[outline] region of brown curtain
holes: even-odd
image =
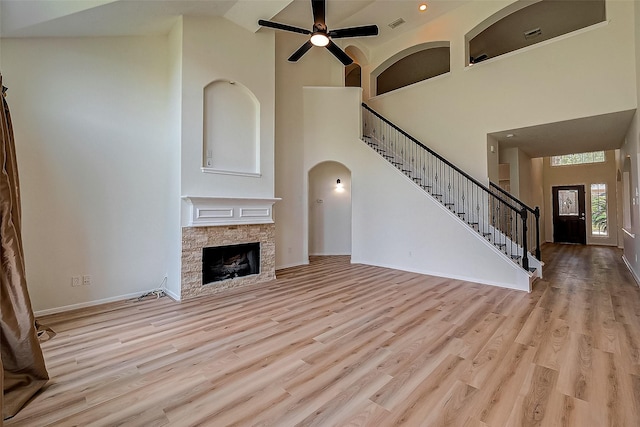
[[[8,105],[5,98],[6,89],[2,84],[2,77],[0,73],[0,85],[2,89],[2,110],[0,114],[2,138],[2,148],[0,152],[0,162],[2,167],[0,175],[0,247],[1,269],[0,273],[1,335],[1,364],[3,368],[3,419],[14,416],[20,409],[49,379],[38,339],[35,321],[26,284],[21,231],[21,211],[19,195],[19,185],[12,125]]]

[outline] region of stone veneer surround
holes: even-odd
[[[215,226],[182,227],[182,266],[181,299],[185,300],[200,296],[211,295],[224,290],[255,284],[275,279],[275,224],[251,224]],[[247,243],[260,242],[260,271],[259,275],[253,275],[216,282],[202,286],[202,248]]]

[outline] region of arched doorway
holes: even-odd
[[[351,173],[349,169],[339,162],[327,161],[318,164],[311,169],[308,174],[308,199],[309,203],[308,218],[308,252],[310,256],[335,255],[351,255]]]
[[[361,66],[356,62],[355,62],[345,67],[345,87],[362,87],[361,70]]]
[[[360,48],[354,45],[350,45],[345,48],[345,52],[355,61],[353,63],[345,67],[344,72],[344,83],[345,87],[359,87],[364,90],[368,85],[368,79],[366,72],[368,64],[368,60]],[[363,100],[367,99],[364,95]],[[365,72],[363,75],[363,69]]]

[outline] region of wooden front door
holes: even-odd
[[[571,243],[586,244],[585,190],[584,185],[575,185],[573,186],[558,186],[552,188],[553,198],[553,228],[554,242],[559,243]]]

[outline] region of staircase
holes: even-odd
[[[482,236],[487,243],[494,246],[501,254],[520,266],[529,274],[530,283],[537,277],[542,277],[542,263],[540,259],[539,226],[539,208],[533,209],[493,184],[488,188],[424,145],[363,103],[362,120],[362,140],[401,172],[411,179],[413,183],[439,202],[446,208],[465,226]]]

